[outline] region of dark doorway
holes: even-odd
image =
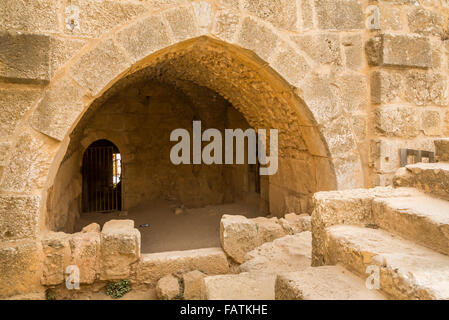
[[[83,180],[82,189],[82,196],[83,212],[102,212],[119,211],[122,209],[121,188],[122,183],[121,174],[121,158],[119,150],[113,143],[107,140],[98,140],[90,145],[86,150],[83,157],[82,174]]]

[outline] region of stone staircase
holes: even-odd
[[[314,266],[339,264],[363,278],[368,277],[367,270],[379,270],[380,290],[392,299],[449,299],[449,200],[449,140],[443,139],[435,142],[437,156],[440,162],[436,163],[422,163],[409,165],[399,170],[394,179],[394,187],[316,193],[314,198],[315,210],[312,216],[313,245],[312,262]]]
[[[394,179],[394,186],[340,191],[320,192],[314,195],[314,211],[312,215],[312,232],[303,232],[279,238],[261,245],[245,255],[243,262],[239,267],[240,274],[233,275],[205,277],[204,299],[290,299],[296,300],[311,299],[449,299],[449,200],[449,138],[435,141],[438,163],[422,163],[409,165],[399,170]]]

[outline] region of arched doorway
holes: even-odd
[[[314,191],[336,189],[336,176],[327,146],[310,111],[286,81],[258,57],[249,51],[208,37],[201,37],[176,44],[146,58],[122,74],[85,105],[84,111],[77,114],[79,118],[71,124],[64,139],[66,147],[60,149],[60,157],[71,163],[71,154],[81,146],[87,148],[92,142],[101,138],[111,139],[126,147],[126,171],[126,181],[130,182],[145,178],[143,183],[127,183],[122,199],[126,211],[148,195],[157,192],[145,192],[156,186],[164,186],[162,195],[172,199],[173,192],[177,196],[188,200],[182,203],[192,207],[201,206],[204,199],[214,199],[215,203],[221,203],[221,197],[226,197],[226,188],[238,195],[244,194],[239,187],[245,186],[245,190],[259,193],[260,215],[270,214],[279,217],[289,212],[310,213],[311,197]],[[151,172],[133,168],[133,163],[140,160],[131,146],[141,137],[145,139],[135,145],[146,146],[148,139],[159,139],[147,132],[131,133],[107,132],[112,126],[105,119],[114,119],[120,130],[129,131],[155,127],[166,124],[166,119],[182,119],[191,128],[192,120],[212,121],[224,110],[231,110],[234,115],[239,115],[240,119],[235,127],[226,121],[207,125],[203,128],[279,129],[279,169],[275,175],[258,178],[253,167],[244,172],[230,170],[233,184],[223,180],[218,184],[210,183],[223,175],[220,170],[200,170],[194,169],[178,174],[172,166],[163,168],[157,172],[170,172],[171,176],[152,179]],[[147,85],[151,82],[172,87],[183,94],[186,100],[197,101],[196,111],[185,107],[175,111],[168,117],[141,126],[137,121],[155,118],[148,113],[156,98],[164,94],[157,86]],[[50,209],[47,202],[46,223],[54,230],[71,230],[76,213],[65,219],[63,211]],[[109,113],[99,117],[97,123],[104,128],[90,127],[89,121],[100,114],[109,103]],[[165,136],[160,140],[165,143],[164,148],[168,147],[170,130],[184,127],[177,125],[162,131]],[[218,100],[231,107],[213,111],[209,106],[215,106]],[[45,132],[56,129],[60,132],[64,126],[58,127],[51,121]],[[171,107],[167,106],[154,109],[161,115]],[[120,120],[118,113],[125,113],[129,119],[126,123]],[[46,110],[47,106],[42,105],[35,112],[35,116]],[[57,178],[48,182],[57,185],[58,168],[54,167]],[[165,150],[164,156],[169,157],[169,151],[156,147],[157,151]],[[146,220],[142,222],[135,220],[137,226],[146,225]],[[59,119],[67,119],[73,116],[64,114]],[[184,188],[171,188],[171,181],[176,185]],[[203,98],[209,99],[208,105],[201,102]],[[207,90],[212,93],[203,95],[199,93]],[[169,93],[166,100],[177,96]],[[55,194],[68,194],[54,189]],[[123,100],[116,100],[116,95],[121,95]],[[203,231],[197,230],[194,234],[201,235]],[[140,115],[134,112],[141,107]],[[54,203],[61,203],[56,196]]]
[[[93,142],[84,152],[82,168],[82,212],[103,212],[120,211],[122,207],[121,180],[121,155],[119,149],[111,142],[105,139]]]

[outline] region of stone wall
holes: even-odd
[[[371,163],[374,169],[372,185],[390,185],[393,174],[399,166],[399,148],[407,148],[434,151],[433,141],[435,137],[448,135],[447,116],[447,107],[449,102],[448,81],[448,54],[447,3],[440,7],[437,1],[423,1],[423,6],[414,5],[419,1],[410,1],[405,5],[399,5],[400,1],[391,3],[380,3],[381,17],[380,30],[372,33],[366,45],[366,52],[369,65],[369,77],[371,89],[372,119],[370,126],[373,136],[371,143]]]

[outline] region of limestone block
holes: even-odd
[[[235,11],[228,9],[221,9],[223,10],[218,10],[215,17],[215,21],[212,33],[224,41],[233,42],[235,34],[236,34],[238,25],[240,20],[240,15]]]
[[[356,190],[344,191],[318,192],[313,195],[314,206],[314,210],[312,214],[312,243],[313,247],[312,254],[312,266],[322,265],[322,260],[325,250],[325,241],[324,237],[326,227],[332,225],[341,223],[354,224],[364,224],[372,220],[372,213],[371,208],[372,204],[372,200],[374,196],[372,191],[361,189]]]
[[[203,278],[207,276],[207,275],[200,271],[196,270],[183,274],[184,293],[183,296],[184,300],[197,300],[201,299],[201,291],[203,280]]]
[[[353,70],[358,70],[362,68],[364,64],[363,38],[361,34],[356,34],[354,35],[346,35],[342,36],[341,42],[343,46],[344,53],[346,57],[346,66]]]
[[[393,71],[380,70],[372,72],[371,77],[371,99],[372,103],[377,104],[388,103],[393,102],[399,99],[402,92],[403,86],[403,80],[401,74]]]
[[[65,269],[70,265],[71,251],[69,243],[69,235],[61,232],[51,232],[41,240],[44,257],[43,262],[43,270],[41,282],[44,285],[57,285],[63,283],[65,279]]]
[[[167,27],[161,16],[153,15],[129,26],[119,32],[117,36],[118,43],[127,51],[133,62],[136,62],[159,50],[168,46],[172,43],[168,34]]]
[[[200,34],[209,34],[210,28],[211,30],[214,14],[213,16],[213,11],[212,6],[209,2],[205,1],[201,1],[197,2],[193,2],[192,5],[196,19]]]
[[[73,79],[79,83],[80,85],[89,90],[94,96],[100,93],[104,89],[106,85],[123,72],[130,66],[130,61],[128,59],[117,46],[112,39],[105,39],[90,51],[79,58],[70,69]]]
[[[61,67],[79,52],[83,46],[87,43],[87,40],[81,39],[62,38],[56,37],[51,37],[50,41],[51,49],[50,63],[51,67],[51,76],[53,76],[57,70]]]
[[[71,252],[71,265],[74,265],[78,267],[80,272],[80,284],[90,284],[95,281],[100,270],[100,241],[101,239],[99,231],[93,232],[85,232],[72,234],[69,241]]]
[[[426,110],[422,112],[421,117],[421,124],[425,135],[432,136],[437,136],[441,135],[443,131],[442,122],[442,117],[439,111],[435,110]]]
[[[303,30],[307,30],[312,29],[314,25],[313,19],[313,0],[305,0],[301,1],[301,6],[302,26]]]
[[[408,23],[410,30],[415,33],[420,33],[426,35],[442,36],[445,32],[444,25],[444,19],[442,15],[436,12],[424,9],[420,7],[411,11],[408,15]]]
[[[381,36],[378,36],[371,38],[366,42],[365,49],[366,56],[369,64],[372,65],[381,65],[382,63],[382,58],[381,54],[382,50],[382,38]]]
[[[354,138],[349,121],[343,116],[338,118],[327,124],[327,126],[322,129],[322,133],[328,144],[329,149],[332,155],[336,156],[345,154],[351,151],[356,147]]]
[[[434,141],[436,153],[436,155],[439,159],[441,161],[445,162],[449,162],[449,139],[445,138],[447,139],[437,139]]]
[[[423,193],[413,197],[373,199],[373,215],[378,226],[382,229],[405,238],[446,255],[449,253],[449,217],[443,213],[449,212],[449,202],[426,195]]]
[[[168,22],[170,26],[175,39],[177,42],[193,38],[199,35],[198,29],[195,20],[195,16],[192,8],[188,7],[178,7],[180,8],[171,9],[164,12],[163,14],[165,18]]]
[[[445,162],[439,162],[437,163],[421,163],[411,164],[406,166],[407,170],[412,173],[413,179],[406,180],[406,182],[412,182],[411,186],[423,191],[424,192],[432,194],[440,198],[447,200],[449,199],[449,163]]]
[[[277,300],[385,300],[384,296],[376,290],[371,290],[366,287],[364,280],[346,270],[340,266],[324,266],[320,267],[311,267],[299,272],[289,272],[277,276],[275,287],[275,296]]]
[[[250,14],[258,17],[272,23],[275,26],[283,29],[296,31],[297,13],[296,1],[286,0],[242,0],[243,9],[248,11]]]
[[[324,29],[349,30],[350,29],[364,29],[364,16],[361,1],[355,0],[314,0],[315,10],[319,28]]]
[[[195,270],[199,270],[209,275],[221,274],[225,274],[229,272],[229,265],[225,254],[221,248],[208,248],[204,249],[190,250],[185,251],[167,252],[148,254],[143,255],[138,265],[136,281],[139,283],[143,283],[153,285],[161,278],[170,274],[179,272],[183,273]]]
[[[430,42],[428,38],[422,36],[410,35],[396,35],[385,33],[369,40],[366,45],[366,51],[369,63],[373,65],[378,65],[404,67],[411,67],[428,68],[432,66],[432,52]]]
[[[96,223],[92,223],[82,228],[82,232],[85,233],[100,232],[100,225]]]
[[[18,123],[29,109],[35,104],[41,94],[41,90],[16,88],[0,88],[0,136],[5,137],[13,133]]]
[[[255,273],[243,273],[232,275],[227,275],[211,276],[203,278],[202,300],[274,300],[274,285],[276,276],[275,274],[254,272]]]
[[[286,43],[282,43],[278,53],[271,63],[273,68],[287,80],[291,85],[295,86],[299,86],[304,77],[310,69],[310,67],[305,58],[290,46]]]
[[[339,89],[334,86],[335,79],[329,75],[315,73],[311,73],[304,79],[301,97],[306,101],[316,120],[320,124],[325,123],[341,114],[342,110],[342,106],[340,102],[340,94]]]
[[[350,120],[351,122],[352,129],[358,141],[362,141],[366,138],[367,126],[367,120],[366,122],[367,117],[366,114],[359,114],[357,115],[352,115]]]
[[[324,64],[341,65],[342,59],[340,52],[340,42],[338,34],[332,33],[319,33],[321,34],[307,35],[303,35],[293,36],[292,39],[298,46],[298,47],[314,60],[318,65]]]
[[[220,224],[220,240],[224,251],[237,262],[242,263],[245,254],[260,245],[261,243],[258,238],[258,228],[255,222],[242,216],[236,215],[223,215]]]
[[[399,149],[404,148],[425,150],[430,151],[434,151],[433,142],[431,139],[421,139],[401,141],[395,141],[385,138],[383,139],[377,139],[372,141],[371,150],[371,161],[373,162],[375,170],[379,173],[394,173],[400,166],[400,158]]]
[[[238,37],[238,44],[245,48],[253,51],[263,59],[268,60],[274,49],[278,45],[279,40],[276,34],[266,26],[259,23],[252,18],[248,17],[244,19],[242,27],[240,33]]]
[[[23,240],[21,241],[5,241],[0,244],[0,283],[2,284],[0,287],[0,297],[6,297],[16,295],[25,294],[41,290],[40,283],[40,267],[42,260],[42,251],[40,244],[33,240]]]
[[[299,156],[296,159],[280,158],[278,172],[274,175],[270,177],[270,185],[274,184],[288,190],[292,193],[303,195],[313,193],[315,189],[315,179],[313,171],[313,162],[310,156],[305,155]]]
[[[378,133],[388,136],[409,137],[413,137],[418,134],[420,126],[419,119],[419,115],[415,108],[411,107],[389,106],[377,108],[375,112],[375,128]]]
[[[417,194],[414,189],[385,187],[377,187],[370,189],[357,189],[338,191],[316,192],[313,197],[314,205],[314,210],[312,214],[312,266],[324,265],[323,258],[326,250],[326,245],[325,241],[326,235],[326,228],[335,225],[343,224],[363,226],[374,223],[372,211],[372,200],[376,197],[403,197]]]
[[[405,81],[405,96],[406,100],[414,103],[417,105],[435,104],[441,106],[445,106],[449,103],[448,80],[446,76],[442,74],[432,72],[410,71],[406,74]]]
[[[380,29],[386,31],[395,30],[401,30],[403,26],[401,19],[401,8],[397,7],[390,3],[379,3],[375,5],[379,8],[380,18]]]
[[[308,231],[312,230],[311,229],[311,216],[307,214],[302,214],[298,215],[294,213],[290,213],[285,215],[285,219],[290,225],[294,227],[295,230],[299,230],[299,232]]]
[[[67,78],[63,78],[58,81],[45,92],[44,96],[36,109],[33,113],[31,120],[33,128],[49,136],[58,140],[62,140],[65,136],[69,129],[82,111],[84,107],[82,100],[84,93],[74,82]]]
[[[38,213],[40,201],[40,196],[12,196],[2,195],[0,198],[0,240],[11,240],[25,238],[32,238],[36,237],[38,229]]]
[[[302,270],[309,267],[311,264],[312,236],[311,232],[308,231],[286,236],[264,244],[249,252],[245,255],[244,262],[239,267],[240,272],[253,272],[276,273]]]
[[[134,229],[134,221],[130,220],[111,220],[104,224],[101,234],[101,268],[100,279],[105,280],[117,280],[129,277],[135,264],[137,263],[140,257],[140,232],[136,229]]]
[[[0,31],[0,41],[2,44],[0,48],[0,78],[13,82],[48,82],[50,79],[50,36],[42,35]]]
[[[269,186],[268,199],[269,197],[270,214],[277,217],[281,217],[287,212],[308,212],[308,201],[307,196],[305,196],[273,183],[270,183]]]
[[[58,16],[60,8],[60,4],[58,1],[50,0],[29,0],[25,2],[13,0],[0,0],[0,29],[5,30],[12,30],[33,32],[37,33],[58,32],[60,27]]]
[[[178,278],[175,277],[171,275],[167,275],[159,280],[156,287],[156,292],[158,299],[163,300],[174,300],[175,298],[179,298],[181,293],[181,287],[180,289]]]
[[[236,9],[240,8],[239,7],[239,1],[241,0],[216,0],[216,3],[220,5],[220,6],[224,6]]]
[[[286,233],[282,227],[279,223],[277,218],[270,218],[259,217],[251,220],[255,222],[257,229],[258,233],[257,237],[261,243],[270,242],[278,238],[282,237],[286,235]]]
[[[63,0],[64,10],[64,33],[71,35],[79,35],[87,37],[96,38],[117,26],[125,23],[143,14],[147,13],[147,7],[142,3],[138,3],[132,1],[104,0],[93,1],[87,0]],[[67,28],[67,20],[75,18],[75,28]],[[74,7],[74,11],[69,9]]]
[[[151,9],[158,10],[163,10],[172,7],[185,4],[190,2],[190,0],[151,0],[150,3],[150,5]]]
[[[0,166],[4,166],[5,165],[5,161],[7,157],[8,152],[11,146],[11,143],[9,142],[1,142],[0,145]]]
[[[56,144],[54,141],[48,141],[46,137],[29,130],[20,133],[15,142],[15,146],[11,148],[8,165],[4,168],[3,179],[1,183],[1,189],[4,191],[23,192],[35,190],[43,187],[46,181],[49,168],[53,160]]]
[[[423,300],[436,299],[449,299],[448,281],[449,267],[449,257],[381,229],[365,228],[357,226],[341,225],[328,228],[326,262],[330,264],[339,264],[361,275],[366,273],[367,266],[378,266],[380,271],[380,289],[393,299],[414,299]]]

